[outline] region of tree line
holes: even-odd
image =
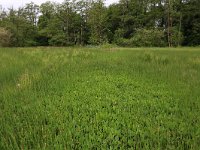
[[[151,46],[159,47],[170,46],[196,46],[200,45],[200,5],[199,0],[121,0],[117,3],[107,6],[105,4],[102,0],[66,0],[62,3],[46,2],[39,6],[32,2],[27,4],[23,7],[16,9],[12,8],[4,9],[0,6],[0,46],[12,46],[16,47],[33,46],[63,46],[86,45],[99,45],[107,43],[130,47]]]

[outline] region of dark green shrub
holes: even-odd
[[[176,29],[175,27],[171,29],[172,37],[172,46],[178,46],[182,44],[184,37],[183,39],[183,35],[182,32],[178,31],[178,29]]]
[[[134,46],[143,47],[162,47],[167,45],[166,42],[164,34],[164,31],[157,29],[138,29],[135,34],[130,40],[131,40],[131,44]]]
[[[115,40],[115,43],[119,46],[126,47],[130,47],[131,45],[130,44],[130,40],[128,39],[123,38],[119,38]]]
[[[61,34],[59,35],[53,36],[49,41],[49,45],[54,46],[70,46],[74,44],[70,42],[69,43],[65,35],[63,34],[64,35]]]
[[[164,31],[157,29],[138,29],[135,34],[134,34],[132,38],[128,39],[120,39],[116,40],[116,44],[120,46],[135,47],[163,47],[167,45],[167,42],[164,33]]]

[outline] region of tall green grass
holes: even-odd
[[[132,49],[110,48],[0,48],[0,149],[113,149],[200,149],[200,48],[178,48],[174,49],[160,48],[146,48]]]

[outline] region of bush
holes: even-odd
[[[138,29],[132,38],[128,39],[120,39],[116,41],[116,44],[120,46],[135,47],[162,47],[167,45],[167,42],[165,38],[164,33],[162,30],[156,29]]]
[[[36,41],[32,40],[27,40],[26,42],[25,40],[24,46],[27,47],[38,46],[38,43]]]
[[[131,40],[130,39],[120,38],[118,39],[116,39],[115,42],[118,46],[127,47],[133,47],[131,44]]]
[[[108,39],[107,36],[102,34],[103,35],[99,35],[95,33],[92,33],[91,37],[90,35],[90,41],[89,39],[90,44],[95,45],[102,45],[103,44],[108,43]]]
[[[135,46],[139,46],[142,47],[140,46],[149,47],[162,47],[167,45],[167,43],[165,39],[164,32],[164,31],[157,29],[140,29],[138,30],[137,30],[135,35],[134,36],[131,40],[134,45],[135,43]]]
[[[0,46],[1,46],[5,47],[10,45],[11,37],[11,33],[7,30],[4,28],[0,27]]]
[[[75,44],[71,42],[66,42],[68,41],[65,35],[64,34],[60,34],[55,36],[53,36],[50,40],[49,38],[49,42],[48,40],[50,46],[71,46]]]
[[[176,29],[175,27],[171,29],[172,35],[172,44],[171,42],[172,46],[178,46],[182,44],[184,39],[183,36],[182,32],[179,32],[178,29]]]

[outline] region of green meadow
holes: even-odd
[[[153,150],[160,149],[192,149],[196,150],[200,149],[200,48],[103,48],[99,47],[95,48],[90,47],[86,48],[57,48],[39,47],[37,48],[0,48],[0,149],[4,150],[20,149],[24,150],[29,149],[112,149],[149,149]]]

